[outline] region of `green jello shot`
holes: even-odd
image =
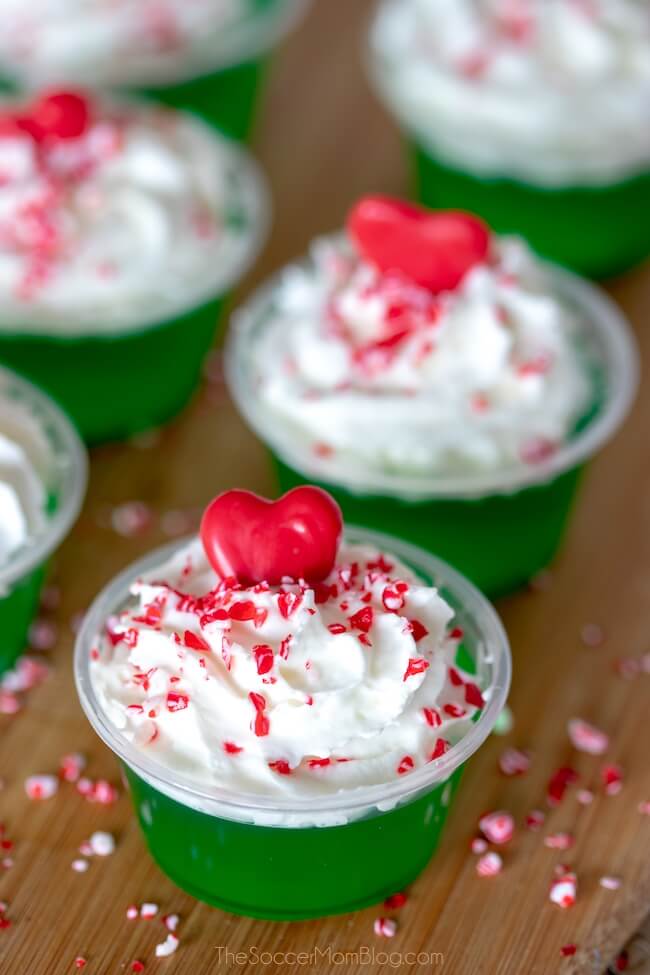
[[[642,68],[650,48],[650,36],[640,11],[629,10],[615,28],[604,3],[598,11],[576,10],[573,4],[530,3],[526,9],[460,6],[458,19],[444,23],[435,3],[412,0],[380,0],[370,24],[366,57],[369,78],[376,92],[401,129],[412,163],[416,198],[430,207],[467,210],[480,216],[497,232],[522,235],[539,255],[587,277],[604,278],[624,272],[650,257],[650,143],[639,134],[647,131],[648,81]]]
[[[638,354],[630,329],[617,307],[594,285],[561,268],[545,264],[552,291],[577,323],[581,353],[591,389],[591,400],[567,440],[549,456],[535,462],[487,472],[442,475],[402,474],[393,470],[365,471],[337,466],[336,456],[320,456],[305,439],[290,435],[262,404],[255,375],[254,353],[273,315],[276,281],[269,282],[234,316],[226,350],[226,375],[231,393],[243,417],[270,450],[282,492],[305,482],[324,486],[337,500],[347,521],[401,537],[447,560],[492,599],[523,587],[552,560],[560,548],[585,464],[620,427],[635,396],[638,379]]]
[[[244,141],[250,137],[264,80],[272,54],[272,49],[289,31],[305,10],[308,0],[249,0],[250,11],[240,24],[224,35],[214,54],[215,67],[212,71],[169,83],[146,87],[142,91],[155,99],[174,107],[194,112],[229,136]]]
[[[209,164],[217,171],[213,183],[202,189],[204,206],[214,209],[212,235],[202,244],[201,214],[197,214],[197,227],[180,217],[181,232],[174,240],[151,243],[152,253],[143,254],[143,263],[150,278],[159,262],[160,299],[154,281],[150,296],[140,292],[134,278],[114,296],[75,300],[70,314],[47,295],[50,280],[56,289],[58,275],[65,275],[65,256],[56,259],[41,292],[17,309],[12,293],[0,294],[0,360],[48,392],[66,410],[87,444],[121,440],[164,424],[182,410],[197,387],[206,354],[212,346],[229,293],[250,267],[266,236],[269,219],[269,205],[265,181],[256,163],[238,143],[226,138],[189,113],[167,112],[140,99],[106,103],[107,118],[121,110],[130,124],[151,127],[164,143],[166,128],[172,121],[195,139],[187,166],[198,166],[199,147],[204,156],[203,185],[210,179]],[[158,215],[150,210],[178,207],[174,197],[167,205],[164,168],[162,189],[149,191],[151,199],[135,200],[131,209],[141,212],[145,249],[151,233],[155,238]],[[186,252],[184,265],[173,288],[164,281],[170,250],[185,248],[199,257],[190,268]],[[184,173],[188,186],[187,212],[199,192]],[[139,196],[138,174],[127,191]],[[98,99],[92,109],[100,118],[104,103]],[[111,190],[102,205],[111,207]],[[120,271],[127,279],[132,272],[123,266]],[[214,260],[205,259],[211,247]],[[79,193],[84,192],[82,172]]]
[[[0,646],[0,674],[10,670],[26,647],[29,628],[36,614],[48,560],[68,533],[77,516],[84,497],[87,475],[87,464],[85,451],[71,422],[51,400],[33,385],[4,367],[0,367],[0,411],[4,403],[22,412],[37,425],[47,445],[48,455],[44,481],[46,504],[44,527],[0,565],[0,628],[2,635]]]
[[[379,902],[412,882],[427,865],[436,849],[465,764],[491,732],[508,694],[511,662],[507,638],[496,613],[482,595],[452,568],[416,546],[365,529],[348,529],[346,542],[367,544],[404,562],[427,584],[434,584],[455,612],[454,623],[465,631],[458,653],[458,665],[473,673],[486,703],[462,738],[439,758],[384,785],[364,786],[319,797],[295,798],[237,794],[226,789],[201,787],[188,776],[173,773],[124,738],[103,710],[93,684],[90,665],[93,646],[107,619],[125,606],[131,583],[165,561],[185,543],[165,547],[130,567],[101,593],[84,621],[75,649],[75,675],[80,701],[93,728],[120,760],[147,846],[160,868],[180,887],[201,900],[234,914],[276,920],[301,920],[357,910]]]

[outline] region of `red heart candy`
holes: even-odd
[[[369,196],[361,199],[350,213],[347,224],[349,233],[360,254],[382,272],[400,272],[416,283],[435,293],[455,289],[472,267],[484,261],[489,251],[490,230],[478,217],[459,211],[431,211],[404,201],[384,196]]]
[[[270,501],[245,490],[230,490],[216,497],[205,510],[201,526],[201,536],[208,559],[220,577],[235,577],[244,585],[266,582],[276,586],[286,577],[316,583],[326,578],[334,566],[343,527],[340,509],[328,493],[318,487],[304,486],[293,489],[276,501]]]
[[[31,110],[29,118],[21,122],[36,140],[51,138],[63,140],[79,138],[85,134],[89,126],[91,118],[90,105],[88,99],[79,93],[62,91],[47,93],[40,97]]]

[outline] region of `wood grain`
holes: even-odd
[[[73,639],[69,621],[120,568],[164,539],[170,511],[197,511],[217,490],[236,485],[271,493],[273,484],[264,451],[238,419],[222,386],[214,382],[200,393],[190,409],[152,445],[109,447],[93,453],[90,490],[83,516],[55,562],[54,578],[62,589],[58,641],[50,654],[53,676],[30,694],[22,713],[0,719],[0,818],[15,843],[13,868],[0,872],[0,898],[7,901],[11,927],[0,931],[1,975],[62,975],[73,970],[76,955],[86,956],[88,975],[128,972],[135,957],[146,961],[147,971],[197,975],[219,972],[390,972],[444,971],[448,975],[600,975],[641,923],[650,905],[650,817],[640,815],[637,804],[650,798],[648,711],[650,676],[627,682],[614,674],[614,660],[648,651],[647,609],[650,596],[649,385],[644,387],[626,431],[591,466],[549,591],[519,594],[500,605],[514,650],[515,674],[511,700],[516,725],[508,738],[493,738],[470,765],[442,849],[413,888],[393,942],[380,941],[372,934],[373,909],[353,916],[299,924],[269,924],[230,917],[193,901],[173,887],[149,860],[125,795],[112,808],[91,805],[65,785],[56,798],[39,804],[27,801],[22,786],[27,774],[55,771],[62,754],[77,749],[89,756],[89,775],[117,778],[115,762],[86,724],[75,699],[70,664]],[[314,234],[336,228],[356,195],[369,190],[400,191],[407,186],[399,136],[366,87],[360,64],[362,32],[370,3],[319,0],[306,23],[285,46],[275,65],[255,145],[273,185],[277,218],[272,239],[248,286],[303,249]],[[575,848],[561,855],[544,847],[541,836],[521,829],[504,855],[505,869],[495,880],[478,879],[468,845],[481,811],[506,807],[519,819],[544,802],[545,783],[557,765],[574,763],[597,798],[582,808],[573,794],[548,817],[545,832],[567,829],[576,835]],[[588,718],[612,734],[609,758],[625,767],[625,786],[617,797],[604,797],[599,782],[600,760],[573,754],[568,743],[565,723],[572,716]],[[273,950],[393,951],[403,953],[401,966],[350,957],[341,964],[258,963],[226,956],[219,946],[230,951]],[[650,267],[613,284],[610,290],[634,322],[646,364],[650,361]],[[148,899],[181,914],[181,948],[169,961],[155,961],[152,948],[165,934],[160,922],[126,922],[125,907]],[[110,526],[110,507],[136,498],[147,503],[154,515],[150,528],[133,538],[121,538]],[[98,828],[116,834],[117,852],[80,875],[70,869],[80,843]],[[546,898],[555,863],[571,862],[579,877],[579,899],[573,910],[561,911]],[[497,771],[497,758],[506,744],[530,748],[535,755],[529,776],[505,780]],[[582,646],[579,631],[589,620],[603,625],[606,639],[598,649]],[[621,876],[621,890],[608,892],[598,885],[603,873]],[[439,952],[445,961],[409,962],[406,952]],[[574,941],[577,955],[562,960],[559,948]]]

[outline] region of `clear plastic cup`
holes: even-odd
[[[98,328],[89,311],[88,321],[80,320],[72,330],[57,333],[37,322],[12,327],[10,323],[0,327],[0,360],[26,376],[58,401],[74,421],[85,442],[91,444],[124,439],[167,422],[186,405],[199,383],[204,359],[214,341],[221,314],[232,289],[252,265],[268,234],[271,207],[266,181],[257,163],[241,146],[229,140],[221,140],[234,165],[226,216],[242,227],[240,239],[210,273],[210,279],[200,283],[180,301],[176,312],[126,323],[115,329]],[[223,138],[205,127],[209,139]]]
[[[559,547],[582,470],[586,462],[615,434],[626,417],[635,396],[639,375],[636,342],[622,313],[601,290],[570,272],[550,264],[545,266],[551,289],[574,318],[585,353],[585,367],[592,380],[593,397],[590,408],[567,441],[554,454],[536,464],[473,474],[403,476],[395,472],[338,470],[336,457],[318,456],[306,439],[299,442],[279,424],[260,399],[254,360],[256,342],[274,313],[274,299],[280,276],[263,285],[233,317],[225,354],[226,378],[232,395],[243,417],[270,450],[283,492],[301,483],[316,483],[326,488],[338,501],[347,520],[415,542],[449,562],[492,597],[518,589],[549,563]]]
[[[234,793],[227,789],[200,785],[189,777],[174,773],[127,741],[102,710],[93,686],[90,664],[94,643],[108,618],[125,607],[131,582],[165,562],[187,541],[157,550],[122,573],[99,595],[86,617],[75,648],[75,677],[81,704],[93,728],[121,761],[147,845],[158,865],[178,885],[200,899],[231,912],[254,917],[290,920],[347,912],[375,903],[410,883],[427,864],[436,847],[464,765],[490,734],[505,702],[510,683],[511,659],[506,633],[495,611],[478,591],[449,566],[419,548],[375,532],[351,528],[345,533],[348,542],[369,544],[398,557],[427,582],[435,584],[456,612],[456,623],[465,631],[458,662],[473,672],[487,703],[466,735],[443,756],[393,782],[317,798],[279,798]]]
[[[48,559],[67,535],[81,508],[87,483],[87,462],[86,453],[71,422],[52,400],[30,383],[0,365],[0,405],[8,399],[20,406],[39,424],[50,449],[46,486],[48,498],[48,515],[44,528],[0,567],[0,630],[2,637],[0,644],[0,674],[11,668],[25,647],[29,628],[37,609],[39,597]]]
[[[615,174],[604,172],[596,155],[586,151],[572,173],[556,159],[545,160],[544,172],[539,171],[534,152],[524,164],[476,162],[476,137],[468,126],[461,144],[458,132],[452,137],[432,119],[428,122],[395,81],[396,67],[389,54],[375,42],[374,33],[382,18],[398,13],[401,0],[383,0],[376,9],[369,32],[366,54],[368,75],[375,91],[402,128],[412,161],[417,199],[429,207],[467,210],[481,216],[497,233],[522,235],[537,253],[588,277],[602,278],[623,272],[650,256],[650,160],[633,164]],[[481,82],[477,82],[476,99],[481,99]]]

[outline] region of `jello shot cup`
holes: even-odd
[[[420,548],[374,531],[348,528],[343,543],[356,558],[371,560],[376,581],[398,561],[428,593],[448,606],[447,655],[451,680],[440,679],[457,704],[427,698],[425,638],[417,621],[410,624],[419,654],[393,686],[387,673],[362,721],[390,710],[393,694],[406,694],[410,679],[423,682],[395,720],[408,722],[412,753],[419,734],[430,734],[423,759],[401,754],[387,726],[379,745],[346,742],[355,756],[319,749],[315,739],[335,733],[336,721],[326,716],[335,696],[339,723],[348,721],[349,701],[374,668],[390,667],[400,652],[400,627],[394,629],[396,644],[379,636],[395,619],[384,617],[368,621],[371,605],[364,601],[363,621],[354,613],[351,624],[330,623],[318,649],[310,642],[312,685],[302,685],[304,666],[290,656],[302,652],[301,624],[314,627],[324,613],[352,613],[352,605],[341,610],[336,601],[347,585],[347,600],[354,600],[356,561],[322,584],[340,591],[328,603],[306,586],[283,593],[248,588],[235,594],[240,601],[219,614],[211,603],[213,618],[253,619],[252,623],[233,622],[227,658],[207,651],[219,623],[203,620],[200,640],[175,617],[179,636],[170,656],[184,655],[179,679],[168,685],[167,697],[151,683],[148,694],[164,695],[153,720],[132,734],[138,708],[116,687],[129,671],[141,689],[143,677],[136,661],[139,645],[145,653],[143,624],[126,620],[151,618],[151,609],[135,617],[134,592],[159,610],[157,627],[166,635],[166,607],[160,592],[138,590],[137,580],[168,578],[164,567],[174,563],[191,578],[197,566],[196,549],[187,550],[187,540],[154,552],[122,573],[100,594],[85,619],[75,650],[75,675],[80,699],[89,722],[120,761],[147,846],[158,865],[177,885],[199,899],[234,914],[277,920],[298,920],[359,910],[403,889],[423,871],[436,849],[467,761],[490,734],[506,699],[510,678],[510,653],[504,629],[487,599],[453,569]],[[221,718],[228,722],[226,707],[210,718],[209,755],[199,746],[183,772],[166,747],[194,727],[192,715],[211,680],[245,686],[251,655],[257,662],[258,692],[236,694],[233,700],[260,737],[245,741],[233,730],[221,756]],[[261,741],[268,760],[276,755],[268,742],[281,740],[283,705],[272,703],[277,686],[292,682],[290,722],[298,739],[276,746],[292,758],[268,761],[270,772],[262,774],[249,750]],[[409,585],[401,582],[384,590],[383,602],[394,608]],[[197,784],[198,769],[204,761],[215,766],[212,783]],[[238,627],[250,627],[267,646],[250,648]],[[204,658],[196,685],[189,674],[194,658]],[[292,641],[280,643],[281,623],[296,630]],[[276,605],[283,608],[261,623],[262,605]],[[365,655],[366,677],[355,671],[357,654]],[[324,785],[328,775],[342,776],[333,792]],[[153,683],[165,666],[160,658],[157,671],[143,678]],[[186,598],[180,605],[182,612],[200,610]],[[464,724],[455,734],[446,729],[458,719]],[[256,600],[256,612],[243,612],[250,599]],[[344,663],[349,669],[345,678],[334,673]],[[332,720],[326,735],[318,721]],[[202,601],[203,610],[223,589]],[[308,718],[318,718],[316,737]],[[437,666],[435,651],[429,659],[432,671]],[[390,780],[379,782],[385,766]],[[166,680],[178,675],[165,669]],[[462,815],[462,789],[457,814]],[[305,719],[300,708],[311,708]]]
[[[200,379],[202,364],[216,334],[220,314],[229,292],[252,263],[267,233],[269,209],[265,183],[256,164],[240,146],[215,132],[195,116],[145,102],[101,100],[66,91],[43,95],[26,107],[7,106],[1,139],[13,161],[0,191],[0,201],[6,196],[16,231],[0,244],[12,269],[0,288],[0,359],[49,392],[67,410],[87,444],[121,439],[167,422],[187,404]]]
[[[0,627],[3,635],[0,647],[0,675],[11,669],[27,645],[29,628],[37,611],[48,560],[67,535],[79,512],[85,492],[87,473],[86,454],[73,425],[53,401],[30,383],[4,367],[0,367]]]
[[[267,65],[277,44],[289,33],[308,7],[308,0],[233,0],[193,3],[186,0],[164,0],[158,3],[89,4],[74,0],[61,4],[46,0],[34,0],[27,12],[19,0],[10,0],[3,9],[3,35],[0,41],[0,72],[6,84],[17,90],[77,86],[103,91],[116,90],[133,95],[145,95],[175,108],[194,112],[228,136],[244,141],[250,134]]]
[[[524,4],[495,4],[480,9],[468,3],[438,3],[434,0],[382,0],[371,24],[367,56],[369,75],[376,91],[404,132],[413,166],[417,198],[428,206],[465,209],[480,215],[498,232],[522,234],[539,254],[589,277],[604,278],[627,270],[650,256],[650,129],[648,125],[650,33],[645,9],[630,3],[577,4],[567,0],[552,5],[540,0]]]
[[[271,452],[281,491],[302,483],[319,483],[335,496],[348,521],[401,537],[445,559],[493,598],[521,588],[551,562],[560,546],[585,465],[618,430],[632,405],[638,382],[638,355],[631,331],[620,311],[602,291],[565,269],[538,260],[518,241],[493,237],[492,252],[454,289],[434,294],[404,282],[404,273],[382,272],[350,249],[348,238],[328,238],[316,244],[308,260],[293,265],[268,282],[233,316],[226,351],[226,378],[233,398],[244,419]],[[417,222],[420,211],[407,205],[406,219]]]

